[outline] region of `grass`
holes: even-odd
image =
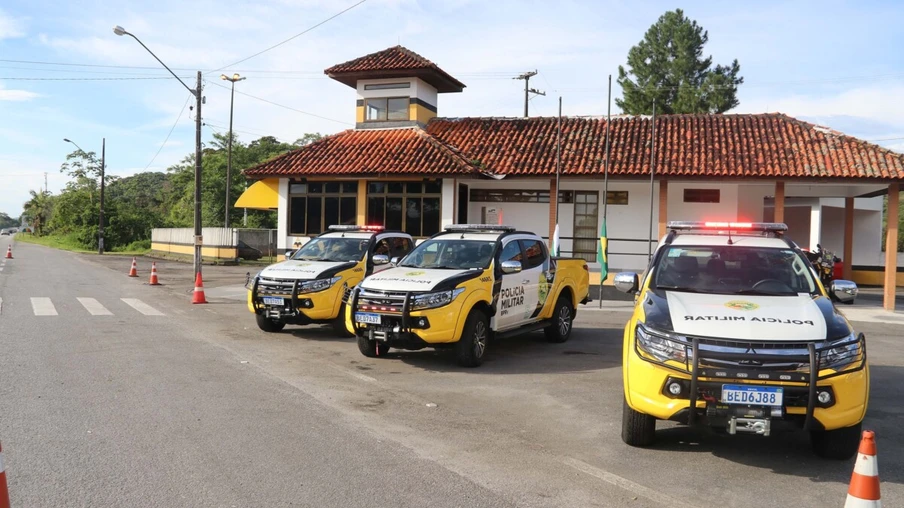
[[[97,249],[88,249],[76,239],[75,235],[56,235],[38,236],[28,233],[20,233],[15,235],[16,241],[41,245],[62,250],[81,253],[96,253]],[[114,248],[108,252],[116,254],[135,256],[147,255],[150,251],[150,240],[134,242],[128,245]]]

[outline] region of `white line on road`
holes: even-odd
[[[36,316],[56,316],[58,314],[50,298],[42,297],[32,297],[31,301],[35,317]]]
[[[0,298],[0,314],[2,314],[2,298]]]
[[[85,308],[91,315],[98,316],[102,315],[105,316],[114,315],[94,298],[77,297],[77,299]]]
[[[574,458],[568,457],[562,459],[563,463],[577,470],[640,496],[642,496],[655,502],[670,507],[691,508],[695,506],[684,503],[659,492],[631,481],[627,479],[596,467]]]
[[[121,300],[125,303],[133,308],[142,314],[148,316],[163,316],[164,314],[152,307],[138,299],[132,298],[122,298]]]

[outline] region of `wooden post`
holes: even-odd
[[[854,197],[847,197],[845,200],[844,238],[843,255],[843,279],[848,280],[852,280],[853,245],[854,225]]]
[[[775,184],[774,213],[773,222],[778,223],[784,223],[785,199],[785,187],[784,182],[778,180]]]
[[[659,181],[659,238],[662,238],[666,233],[668,217],[668,184],[667,180],[663,179]]]
[[[357,197],[356,208],[357,206],[356,221],[358,226],[366,225],[367,207],[367,182],[364,178],[358,181]]]
[[[548,246],[551,251],[553,245],[553,239],[555,228],[557,221],[557,209],[558,191],[555,178],[550,180],[549,205],[549,235]]]
[[[884,308],[887,310],[895,310],[896,298],[897,251],[898,235],[898,231],[899,183],[889,184],[888,193],[886,220],[887,227],[886,242],[886,253],[884,279]]]

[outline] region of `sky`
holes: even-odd
[[[904,153],[904,9],[898,1],[696,2],[577,0],[326,0],[114,0],[5,0],[0,3],[0,211],[18,217],[31,190],[40,190],[46,179],[50,192],[58,192],[68,180],[58,169],[74,146],[63,141],[67,137],[86,150],[99,152],[105,137],[108,174],[125,176],[144,171],[163,171],[194,151],[194,119],[190,93],[176,81],[133,38],[114,35],[112,27],[119,24],[139,38],[193,88],[198,70],[204,71],[203,139],[208,143],[214,132],[229,132],[229,91],[220,72],[238,72],[247,79],[236,84],[234,107],[234,130],[244,143],[268,134],[289,142],[311,132],[330,134],[354,127],[355,90],[323,75],[328,66],[400,44],[426,57],[467,85],[463,93],[439,95],[438,116],[522,116],[524,82],[512,78],[524,72],[538,70],[529,85],[547,93],[530,99],[530,116],[555,116],[561,96],[564,115],[606,115],[608,75],[613,75],[612,114],[620,113],[613,100],[622,94],[615,80],[629,50],[665,11],[680,7],[709,32],[709,42],[703,52],[720,65],[738,59],[745,82],[739,90],[740,105],[729,113],[782,112]],[[249,59],[243,60],[296,35],[293,39]]]

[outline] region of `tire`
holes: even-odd
[[[810,434],[812,448],[815,454],[823,458],[842,460],[847,460],[854,456],[858,451],[861,438],[861,431],[862,425],[859,423],[853,426],[827,431],[811,431]]]
[[[626,400],[623,401],[622,435],[622,440],[630,446],[637,447],[646,447],[651,445],[655,440],[655,427],[656,421],[655,417],[633,410],[628,404]]]
[[[339,313],[335,319],[331,322],[331,326],[336,335],[340,337],[352,337],[355,335],[348,331],[346,320],[346,304],[342,304],[340,307]]]
[[[469,315],[463,329],[462,335],[455,346],[455,353],[456,359],[459,365],[470,368],[477,367],[482,364],[485,355],[490,333],[489,326],[489,321],[486,315],[482,311],[474,309]]]
[[[553,313],[552,320],[552,324],[544,329],[545,336],[548,341],[554,343],[564,343],[569,339],[572,331],[575,314],[574,309],[568,298],[564,296],[560,296],[556,303]]]
[[[272,333],[276,333],[282,331],[286,324],[283,320],[274,320],[265,316],[261,314],[256,314],[256,318],[257,324],[260,329],[265,332]]]
[[[358,336],[357,341],[359,351],[365,356],[371,358],[382,357],[389,353],[390,347],[389,345],[380,343],[369,339],[365,337]]]

